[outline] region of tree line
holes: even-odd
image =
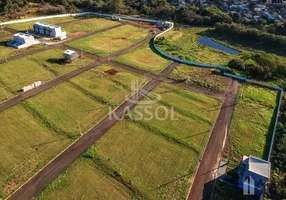
[[[39,14],[50,14],[83,11],[99,11],[109,13],[133,15],[137,15],[141,14],[162,19],[170,19],[177,22],[195,25],[204,25],[210,26],[220,22],[229,23],[232,21],[228,14],[225,13],[215,7],[200,7],[190,6],[183,8],[179,8],[172,5],[172,0],[58,0],[0,0],[0,13],[1,13],[11,18],[15,18],[22,15],[26,6],[30,3],[40,3],[44,5],[39,7]]]

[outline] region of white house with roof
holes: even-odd
[[[239,188],[243,189],[243,192],[246,193],[253,195],[262,196],[264,192],[266,183],[267,183],[270,177],[271,165],[271,163],[262,159],[252,156],[243,156],[243,159],[238,170],[239,179],[238,184]]]
[[[38,22],[33,25],[33,29],[36,34],[42,35],[50,37],[57,38],[62,39],[60,40],[66,39],[66,32],[64,31],[62,31],[61,27],[56,25],[51,25],[46,23],[40,22]]]
[[[7,45],[18,49],[26,48],[35,44],[39,44],[40,42],[36,40],[35,40],[34,36],[33,36],[29,34],[23,33],[18,33],[13,35],[13,40],[8,42]]]

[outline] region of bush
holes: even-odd
[[[231,60],[228,64],[229,67],[233,69],[241,70],[245,70],[245,65],[243,60],[239,59],[235,59]]]

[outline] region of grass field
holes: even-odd
[[[133,85],[137,80],[139,84],[144,84],[145,81],[148,81],[142,76],[132,74],[126,71],[116,67],[105,64],[99,66],[84,73],[70,80],[70,82],[76,85],[81,90],[85,93],[91,96],[99,101],[108,105],[113,106],[123,103],[133,90]],[[110,70],[114,70],[115,74],[109,74]]]
[[[100,33],[87,37],[77,40],[68,43],[68,45],[75,48],[80,49],[82,48],[82,50],[87,52],[101,56],[105,56],[109,54],[109,53],[113,53],[119,50],[123,49],[148,35],[148,30],[144,29],[142,29],[129,25],[125,25],[120,27]]]
[[[11,35],[10,32],[8,32],[4,30],[1,30],[0,28],[0,36],[1,38],[8,35]]]
[[[228,145],[226,156],[230,159],[230,163],[229,168],[231,169],[237,167],[243,155],[252,155],[263,159],[267,159],[268,155],[269,148],[271,135],[273,127],[273,117],[276,104],[276,97],[277,93],[273,91],[265,89],[247,85],[243,85],[240,89],[240,95],[238,104],[236,106],[231,125],[230,129]]]
[[[223,52],[206,46],[200,45],[197,41],[203,32],[207,30],[207,28],[181,28],[179,29],[175,29],[167,33],[164,37],[166,39],[164,43],[159,42],[158,46],[163,50],[169,54],[184,59],[198,62],[207,64],[222,65],[226,66],[229,61],[234,58],[238,57],[238,55],[227,54]]]
[[[112,128],[97,144],[98,150],[97,159],[101,160],[101,162],[105,162],[108,167],[118,172],[120,176],[129,181],[134,189],[144,196],[153,199],[171,199],[175,197],[180,200],[184,195],[189,184],[189,178],[191,177],[197,161],[198,157],[197,153],[165,139],[131,122],[125,121],[121,121]]]
[[[153,73],[158,74],[163,70],[170,64],[173,63],[170,61],[165,59],[153,52],[150,48],[148,44],[145,45],[133,51],[116,58],[115,59],[116,61],[120,63],[125,64],[144,70],[149,71]]]
[[[72,24],[65,24],[61,25],[62,29],[67,32],[68,37],[71,37],[80,35],[95,31],[99,30],[119,24],[118,22],[110,20],[99,18],[90,18],[92,19],[87,19],[73,22]]]
[[[12,92],[16,94],[19,89],[36,81],[40,81],[44,82],[50,80],[56,76],[61,75],[67,72],[75,69],[92,61],[86,57],[85,60],[79,60],[79,61],[64,65],[60,65],[58,62],[63,58],[62,52],[64,51],[61,49],[50,49],[45,51],[37,53],[15,60],[11,61],[7,63],[0,64],[0,81],[9,88]]]
[[[74,17],[61,17],[59,18],[54,18],[50,19],[38,20],[27,22],[18,23],[14,24],[7,25],[7,27],[14,29],[18,31],[24,31],[33,29],[33,25],[37,22],[45,22],[51,24],[57,24],[66,22],[70,22],[78,19]]]
[[[155,104],[149,105],[138,105],[131,113],[131,117],[115,125],[97,144],[98,150],[98,159],[119,173],[127,182],[131,182],[136,191],[142,194],[153,199],[184,199],[188,188],[190,184],[189,180],[197,163],[198,158],[205,145],[210,133],[211,128],[219,111],[220,101],[206,96],[182,90],[173,86],[165,84],[161,84],[154,92],[151,98],[155,97],[155,93],[161,94],[161,100]],[[162,120],[165,114],[155,110],[159,107],[165,106],[169,114],[167,119]],[[174,106],[174,118],[171,118],[171,106]],[[149,120],[150,113],[157,117]],[[141,110],[144,118],[140,119]],[[201,113],[199,117],[196,113]]]
[[[126,193],[126,188],[119,182],[117,180],[110,177],[105,174],[100,170],[98,168],[92,160],[84,158],[80,158],[64,173],[58,177],[55,181],[50,184],[41,195],[36,198],[39,200],[47,200],[51,199],[58,200],[84,199],[116,199],[120,200],[133,199],[127,191]]]
[[[227,77],[220,76],[218,71],[214,70],[205,69],[192,66],[182,65],[181,65],[175,69],[168,77],[172,79],[181,82],[183,81],[188,83],[189,84],[196,84],[202,87],[204,87],[210,89],[214,91],[223,92],[227,91],[229,84],[230,79],[226,78]]]
[[[185,199],[187,191],[190,185],[190,181],[202,150],[209,135],[210,130],[218,112],[217,108],[220,106],[220,101],[211,97],[182,90],[179,88],[166,84],[161,84],[150,97],[152,100],[156,93],[162,96],[160,101],[151,105],[150,113],[159,106],[165,105],[167,110],[171,112],[170,106],[174,106],[175,117],[179,117],[178,121],[167,120],[158,122],[155,118],[152,121],[144,120],[135,121],[134,119],[138,113],[134,110],[138,111],[150,105],[141,104],[137,105],[131,112],[133,118],[128,118],[120,121],[114,126],[72,166],[43,192],[38,199],[66,199],[75,197],[78,198],[91,199],[97,194],[98,188],[101,188],[99,195],[104,195],[99,199],[104,199],[108,190],[112,196],[116,193],[120,192],[119,199],[123,198],[128,199],[131,197],[125,195],[131,191],[132,199]],[[116,186],[117,190],[114,192],[114,178],[124,186]],[[204,119],[199,118],[195,116],[195,112],[201,112]],[[89,187],[86,189],[84,184],[79,184],[88,182]],[[202,128],[206,133],[197,134]],[[142,113],[144,117],[149,117],[149,113]],[[90,188],[94,188],[95,192],[89,192]],[[98,177],[97,181],[92,181],[95,179],[89,177]],[[108,179],[110,190],[106,187]],[[101,173],[106,175],[103,177],[99,177]],[[173,135],[164,134],[168,132]]]
[[[38,169],[54,157],[58,153],[66,147],[72,140],[51,130],[43,124],[31,114],[24,109],[21,105],[18,105],[0,113],[0,147],[1,151],[0,158],[1,159],[0,166],[0,197],[5,197],[17,188],[33,174]]]
[[[6,34],[2,36],[0,36],[0,60],[23,53],[29,50],[37,49],[38,48],[43,47],[43,45],[39,44],[35,45],[22,49],[18,49],[10,47],[7,46],[7,42],[13,40],[13,36],[12,34],[8,35]]]
[[[43,122],[55,130],[69,136],[79,135],[81,130],[82,134],[89,129],[94,125],[108,113],[108,107],[94,100],[83,93],[68,83],[64,83],[59,85],[58,86],[40,94],[26,101],[25,104],[33,113],[43,120]]]

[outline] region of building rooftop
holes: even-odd
[[[23,38],[27,38],[34,37],[32,35],[24,33],[17,33],[15,34],[14,35],[14,36],[18,36]]]
[[[262,159],[252,156],[243,156],[243,160],[247,162],[248,166],[248,170],[256,174],[263,176],[267,178],[270,178],[271,164],[269,161],[266,161]]]
[[[67,55],[71,55],[77,52],[72,50],[67,50],[63,52],[65,53],[63,54]]]

